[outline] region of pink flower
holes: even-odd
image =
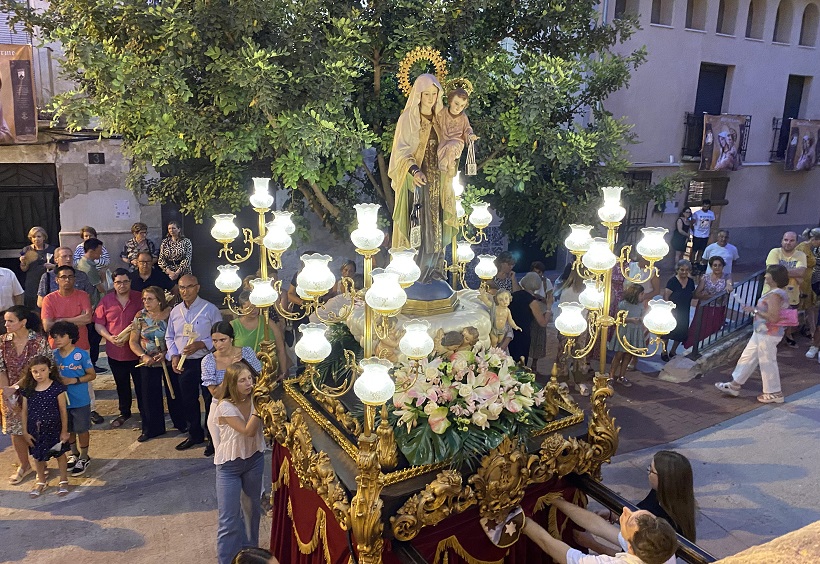
[[[426,408],[425,411],[428,415],[428,423],[435,434],[443,434],[451,424],[450,420],[448,418],[448,407],[437,407],[428,411]]]

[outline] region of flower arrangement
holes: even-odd
[[[419,465],[434,463],[449,459],[458,464],[482,455],[498,445],[507,436],[525,438],[529,431],[539,429],[546,425],[547,417],[541,406],[544,402],[544,390],[536,384],[534,373],[518,364],[502,349],[492,348],[486,351],[459,351],[421,364],[416,382],[408,388],[413,376],[408,366],[401,365],[393,372],[398,392],[394,394],[392,420],[394,424],[397,443],[410,464]]]

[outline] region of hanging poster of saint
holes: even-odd
[[[0,44],[0,144],[11,144],[32,143],[37,141],[37,115],[33,72],[32,71],[32,45]]]
[[[818,156],[817,145],[820,138],[820,120],[805,120],[791,119],[787,146],[785,156],[784,167],[786,171],[809,171],[818,164]]]
[[[704,115],[704,126],[700,165],[699,169],[705,171],[738,171],[742,163],[740,150],[744,145],[744,137],[746,133],[746,127],[747,115],[738,115],[724,114],[720,115]]]

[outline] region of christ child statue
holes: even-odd
[[[469,93],[462,88],[457,88],[448,93],[448,107],[437,114],[436,118],[442,138],[439,143],[438,150],[439,170],[448,171],[454,175],[460,158],[466,142],[480,139],[474,133],[467,116],[464,112],[469,103]]]
[[[480,294],[480,298],[490,309],[490,313],[492,325],[490,333],[490,342],[492,347],[497,347],[505,349],[513,337],[513,329],[519,331],[523,330],[515,322],[509,309],[512,298],[511,293],[506,290],[499,290],[493,298],[485,293]]]

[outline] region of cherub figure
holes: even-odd
[[[478,342],[480,335],[476,327],[469,326],[462,329],[461,333],[463,338],[463,342],[461,348],[458,350],[472,350]]]
[[[483,290],[479,295],[480,300],[490,308],[492,327],[490,333],[490,338],[491,346],[506,349],[513,337],[513,330],[522,331],[521,327],[516,324],[509,309],[512,298],[511,293],[506,290],[499,290],[493,298]]]
[[[469,103],[469,93],[462,88],[457,88],[448,93],[448,107],[437,114],[436,119],[442,136],[438,148],[438,156],[439,170],[448,172],[453,175],[458,167],[458,163],[466,143],[480,138],[474,134],[467,115],[464,111]]]
[[[436,355],[449,357],[453,353],[463,349],[464,338],[461,332],[457,331],[449,331],[445,333],[443,329],[439,328],[435,334],[434,339]]]

